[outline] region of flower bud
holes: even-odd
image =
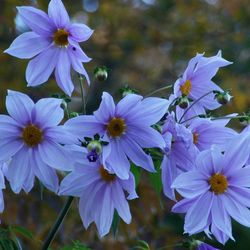
[[[125,86],[124,87],[120,89],[120,93],[122,94],[122,97],[124,97],[129,94],[137,94],[138,92],[134,89],[133,89],[127,85]]]
[[[87,150],[90,152],[91,152],[95,151],[98,155],[99,154],[102,152],[102,146],[100,142],[96,140],[92,140],[94,141],[90,141],[87,146]]]
[[[107,79],[108,75],[108,71],[106,67],[104,65],[103,67],[99,67],[95,68],[94,72],[95,76],[95,78],[99,81],[105,81]]]
[[[71,112],[70,114],[70,118],[73,118],[78,116],[79,114],[76,112]]]
[[[223,105],[227,104],[231,99],[232,97],[228,92],[228,91],[223,92],[219,92],[219,91],[215,93],[215,97],[218,102],[219,103]]]
[[[178,103],[179,107],[183,109],[185,109],[189,106],[189,102],[188,97],[184,96],[183,96],[179,99]]]

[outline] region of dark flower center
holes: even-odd
[[[228,185],[228,182],[226,176],[225,176],[221,174],[217,173],[213,175],[212,175],[209,180],[209,183],[211,187],[210,186],[210,190],[216,194],[216,195],[224,193],[227,189]]]
[[[192,84],[190,80],[188,80],[181,86],[180,87],[181,93],[186,96],[188,96],[189,95],[192,88]]]
[[[108,124],[107,127],[108,134],[112,137],[116,137],[120,136],[125,133],[126,128],[126,124],[124,120],[124,119],[116,117],[115,117],[111,119]]]
[[[115,174],[111,174],[105,169],[104,168],[102,164],[99,169],[99,173],[100,173],[102,179],[106,182],[112,182],[116,179],[116,175]]]
[[[67,46],[69,44],[68,39],[69,34],[66,30],[62,29],[58,29],[54,34],[53,37],[54,43],[59,46]]]
[[[31,147],[38,145],[43,139],[43,134],[41,130],[37,127],[34,125],[28,125],[23,129],[22,138],[27,145]]]

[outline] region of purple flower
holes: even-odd
[[[47,98],[39,100],[36,104],[26,95],[22,93],[9,90],[6,100],[6,107],[10,116],[4,115],[0,115],[0,162],[10,158],[10,162],[8,166],[6,176],[10,183],[12,189],[15,193],[19,193],[22,188],[28,193],[33,186],[35,176],[49,189],[56,192],[58,188],[58,180],[55,169],[64,170],[70,170],[72,165],[72,160],[68,151],[60,144],[70,144],[74,143],[70,134],[65,130],[63,126],[58,126],[64,116],[64,112],[61,108],[61,99]]]
[[[13,56],[23,59],[28,59],[33,58],[29,63],[26,72],[26,79],[28,83],[28,86],[37,86],[47,81],[49,77],[55,69],[55,76],[58,86],[67,94],[71,96],[74,89],[70,74],[71,66],[77,72],[85,76],[89,84],[89,78],[87,73],[82,64],[90,61],[91,59],[86,56],[79,45],[79,42],[87,41],[93,32],[90,28],[83,24],[76,23],[71,25],[68,14],[61,0],[51,0],[48,9],[48,15],[44,12],[38,9],[31,7],[17,7],[19,14],[24,22],[32,31],[24,33],[15,39],[9,48],[5,52]]]
[[[87,160],[87,152],[86,148],[75,146],[73,147],[73,155],[76,161],[74,170],[64,178],[61,184],[59,192],[60,195],[68,195],[80,197],[79,206],[79,212],[85,228],[87,229],[91,222],[95,222],[100,236],[102,237],[109,232],[112,222],[115,208],[122,220],[128,224],[131,222],[131,215],[128,203],[126,199],[124,191],[128,193],[127,199],[134,199],[138,197],[135,190],[135,182],[133,174],[129,171],[129,177],[126,181],[121,179],[112,172],[105,170],[101,161],[91,162]]]
[[[198,54],[193,58],[189,61],[188,65],[181,78],[176,81],[174,87],[174,93],[175,97],[186,96],[193,101],[197,100],[204,95],[214,90],[220,91],[224,91],[219,87],[211,80],[215,75],[220,67],[224,67],[232,63],[226,60],[221,57],[221,52],[219,51],[217,55],[210,57],[204,57],[203,54]],[[191,107],[186,113],[184,119],[187,119],[193,116],[205,113],[205,109],[213,110],[221,106],[214,98],[214,94],[210,93],[204,97]],[[187,109],[182,109],[177,106],[177,116],[179,120],[186,110]]]
[[[165,143],[160,133],[155,130],[151,126],[159,121],[166,112],[169,102],[164,99],[151,97],[142,100],[142,96],[134,94],[128,94],[115,106],[112,96],[105,92],[103,92],[102,101],[98,110],[94,112],[94,115],[89,115],[79,116],[69,120],[65,124],[71,131],[73,133],[81,140],[85,137],[91,137],[97,134],[101,135],[104,141],[110,142],[108,145],[103,147],[103,156],[105,168],[114,171],[117,176],[122,179],[127,179],[129,176],[130,163],[128,158],[138,166],[140,166],[149,171],[155,171],[153,162],[150,156],[145,153],[141,148],[164,147]]]
[[[250,227],[250,212],[248,208],[250,205],[250,166],[245,166],[247,160],[249,155],[250,147],[250,136],[237,135],[228,146],[224,154],[222,154],[219,148],[214,147],[209,150],[204,151],[199,154],[195,161],[196,168],[178,176],[171,187],[175,188],[184,198],[173,207],[173,212],[180,213],[186,213],[185,220],[184,230],[191,235],[204,231],[208,235],[213,234],[217,240],[223,244],[230,238],[233,240],[231,224],[231,217],[243,225]]]
[[[196,250],[220,250],[217,248],[215,248],[212,246],[203,242],[200,242],[198,245]]]
[[[224,126],[230,121],[230,117],[229,119],[221,120],[213,120],[197,118],[191,121],[189,128],[191,131],[193,135],[193,142],[200,151],[202,151],[208,149],[214,144],[218,146],[222,149],[226,147],[229,141],[234,138],[237,134],[234,130],[226,127]]]
[[[180,174],[189,170],[193,168],[195,159],[197,154],[197,151],[193,143],[193,136],[191,132],[188,128],[182,124],[175,123],[174,115],[173,113],[168,116],[166,120],[162,129],[162,134],[166,143],[166,147],[164,149],[164,155],[163,160],[161,165],[162,171],[162,175],[163,191],[166,196],[171,199],[175,201],[175,194],[174,190],[171,186],[176,177]]]

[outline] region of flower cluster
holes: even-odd
[[[115,210],[125,223],[131,223],[131,215],[128,201],[137,198],[135,179],[131,171],[132,164],[148,172],[156,173],[155,161],[161,159],[161,179],[165,196],[175,201],[172,212],[185,214],[184,232],[191,235],[203,232],[210,238],[213,236],[224,245],[229,238],[233,239],[231,221],[233,219],[250,228],[250,142],[249,125],[241,134],[226,126],[232,118],[238,118],[237,113],[216,119],[207,115],[208,111],[216,109],[231,99],[212,79],[220,68],[232,64],[219,54],[209,57],[199,54],[192,58],[183,74],[174,84],[173,92],[168,98],[146,97],[136,94],[132,91],[126,92],[121,100],[116,105],[110,93],[104,92],[99,108],[92,114],[84,114],[65,119],[64,115],[67,105],[62,105],[63,100],[59,98],[43,98],[34,103],[26,94],[9,90],[6,99],[6,107],[9,115],[0,115],[0,212],[4,210],[4,205],[2,191],[5,187],[5,176],[14,192],[19,193],[22,189],[27,193],[33,188],[35,177],[47,188],[57,194],[79,197],[79,212],[85,228],[95,221],[100,237],[106,235],[110,230]],[[85,41],[91,36],[93,31],[84,24],[72,24],[61,0],[50,0],[48,14],[32,7],[18,7],[19,14],[32,31],[20,35],[5,52],[20,58],[34,58],[29,62],[26,72],[27,86],[36,86],[47,81],[54,70],[57,83],[66,95],[71,95],[74,88],[70,75],[71,67],[80,74],[85,76],[89,84],[89,78],[82,64],[90,60],[81,49],[78,43]],[[197,249],[216,249],[199,241]],[[67,176],[59,183],[58,175],[62,173]]]

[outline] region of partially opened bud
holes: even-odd
[[[215,96],[215,97],[218,102],[219,103],[223,105],[227,104],[231,99],[232,97],[229,93],[228,91],[222,92],[216,91]]]
[[[189,106],[189,100],[187,96],[182,96],[179,100],[178,104],[180,108],[185,109]]]

